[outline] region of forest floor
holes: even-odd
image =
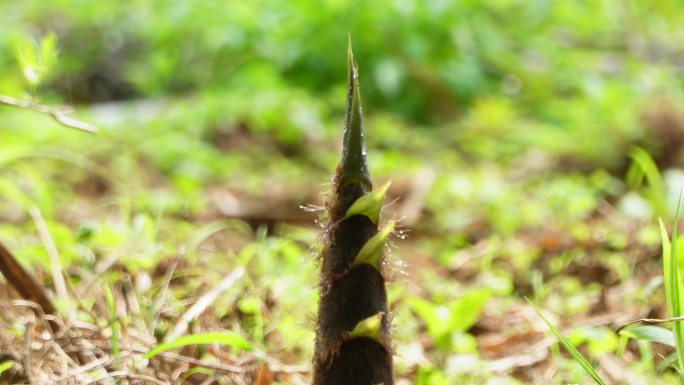
[[[136,128],[148,124],[143,115],[165,116],[175,105],[149,104],[105,105],[81,112],[101,124],[116,115],[128,119],[92,135],[44,123],[47,118],[20,111],[5,114],[10,121],[21,120],[26,129],[14,131],[9,144],[0,148],[3,204],[0,208],[0,238],[51,296],[58,314],[46,315],[2,281],[0,301],[1,383],[151,383],[308,384],[318,290],[315,251],[321,229],[317,222],[327,181],[335,166],[337,137],[315,143],[330,154],[321,161],[253,134],[238,125],[225,132],[179,132],[163,124],[174,117],[161,118],[142,136]],[[648,342],[632,341],[614,331],[635,318],[665,318],[659,230],[646,214],[649,200],[630,190],[618,171],[569,168],[531,150],[512,164],[486,162],[448,164],[453,148],[432,142],[407,157],[409,167],[393,163],[397,155],[386,149],[374,150],[372,141],[369,150],[370,170],[379,169],[376,185],[392,179],[384,217],[400,219],[387,268],[395,278],[388,286],[393,323],[397,384],[549,384],[588,383],[588,376],[560,346],[526,298],[536,305],[591,361],[609,384],[677,383],[674,373],[659,365],[672,349]],[[415,159],[434,149],[428,161]],[[676,169],[663,177],[667,181],[677,176]]]

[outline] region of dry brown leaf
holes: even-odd
[[[274,382],[274,378],[272,373],[267,364],[263,364],[258,370],[254,383],[254,385],[272,385]]]

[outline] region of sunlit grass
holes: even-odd
[[[572,357],[597,384],[602,385],[607,385],[590,362],[575,348],[573,344],[564,337],[560,332],[542,313],[529,299],[528,302],[534,309],[537,314],[546,324],[559,341]]]
[[[682,313],[681,292],[682,294],[682,283],[679,277],[682,266],[677,252],[678,232],[678,228],[677,224],[679,216],[679,209],[678,207],[673,228],[671,238],[668,238],[666,229],[664,223],[660,220],[660,225],[662,241],[663,265],[663,272],[667,306],[670,317],[674,318],[681,317]],[[684,325],[679,321],[673,321],[672,327],[678,364],[679,364],[678,370],[683,377],[684,375]]]
[[[166,351],[186,346],[190,346],[214,344],[222,345],[241,350],[252,350],[252,345],[244,338],[236,333],[226,332],[212,332],[214,333],[192,334],[179,337],[171,341],[159,344],[152,349],[143,356],[146,360],[152,358]]]

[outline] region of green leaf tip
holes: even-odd
[[[364,134],[362,124],[362,109],[360,95],[358,76],[358,66],[354,60],[351,42],[351,38],[349,38],[348,47],[348,86],[347,103],[343,144],[342,157],[341,163],[342,167],[342,173],[340,182],[340,186],[346,186],[355,183],[361,184],[366,190],[370,190],[372,186],[366,160],[366,149],[364,139]]]
[[[380,214],[385,197],[391,182],[389,181],[380,188],[369,193],[361,197],[353,203],[351,207],[347,211],[343,219],[349,218],[354,215],[366,215],[374,224],[378,224]]]
[[[14,48],[15,57],[21,67],[25,80],[30,86],[34,87],[40,84],[55,67],[57,55],[57,36],[53,33],[49,33],[42,38],[40,42],[36,42],[27,38],[19,38],[15,41]]]
[[[357,324],[352,331],[349,336],[350,339],[363,337],[372,339],[380,343],[380,336],[382,323],[383,311],[376,314],[360,321]]]
[[[395,228],[396,222],[391,220],[385,227],[366,242],[357,255],[351,267],[355,267],[362,264],[368,264],[373,266],[379,270],[384,247],[389,236]]]

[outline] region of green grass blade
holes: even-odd
[[[657,374],[661,374],[666,371],[671,369],[676,363],[678,359],[677,354],[678,353],[672,353],[666,357],[658,364],[656,368],[656,372]]]
[[[649,186],[648,195],[656,215],[664,216],[667,211],[667,204],[665,199],[666,195],[665,185],[661,175],[655,162],[648,152],[641,148],[636,146],[631,149],[629,155],[633,161],[639,168],[643,177],[644,175]],[[640,182],[641,178],[629,178],[634,179],[633,182]]]
[[[51,32],[46,35],[41,39],[39,48],[40,52],[40,63],[42,68],[43,73],[43,77],[47,77],[54,67],[57,61],[57,37],[55,33]]]
[[[671,252],[671,243],[668,235],[667,230],[661,218],[659,221],[662,248],[662,252],[663,274],[666,298],[668,309],[671,305],[671,271],[670,267],[671,261],[670,262]]]
[[[189,335],[180,337],[170,342],[159,344],[144,355],[144,359],[149,359],[169,350],[190,345],[198,345],[217,344],[229,346],[241,350],[252,350],[252,345],[244,338],[234,333],[228,332],[214,332],[210,333]]]
[[[599,385],[605,385],[605,383],[590,363],[564,336],[544,317],[540,311],[529,299],[528,301],[538,315],[546,324],[553,333],[565,348],[571,355],[582,367],[589,376]]]
[[[674,318],[682,316],[681,305],[681,291],[682,289],[679,274],[680,269],[677,250],[678,234],[679,204],[678,205],[675,216],[670,245],[669,264],[669,283],[666,276],[665,283],[669,286],[670,296],[668,299],[668,307],[670,312],[670,316]],[[684,370],[684,325],[680,322],[674,322],[672,326],[679,365],[680,375]],[[665,255],[662,257],[665,259]]]
[[[120,357],[120,326],[119,321],[117,316],[116,303],[112,289],[109,283],[107,283],[103,286],[104,288],[104,294],[110,319],[110,323],[112,332],[111,337],[111,346],[112,354],[117,361]]]

